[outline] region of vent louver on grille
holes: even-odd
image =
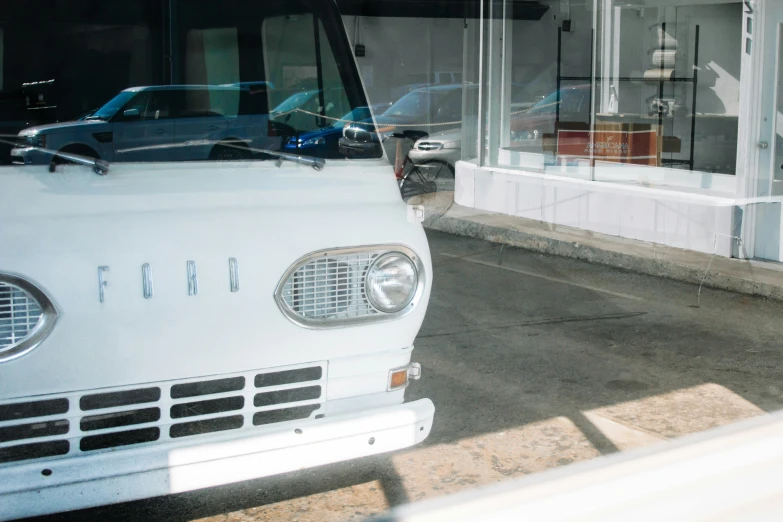
[[[419,280],[415,295],[420,296],[423,290],[425,281],[421,259],[410,249],[397,245],[359,247],[313,252],[300,259],[284,274],[275,292],[276,301],[283,314],[296,324],[310,328],[331,328],[394,319],[406,315],[411,309],[407,308],[391,313],[384,313],[375,308],[367,298],[366,287],[367,275],[375,260],[387,253],[401,253],[415,262]]]
[[[274,368],[237,374],[141,385],[135,388],[105,389],[10,403],[0,403],[0,464],[43,458],[53,458],[121,449],[234,430],[252,430],[259,426],[310,418],[321,408],[326,396],[326,362],[294,367]]]
[[[98,142],[103,143],[111,143],[113,140],[113,133],[110,131],[106,131],[102,132],[98,132],[93,134],[93,136]]]
[[[366,253],[317,258],[299,267],[288,279],[282,291],[282,297],[289,309],[304,319],[321,320],[361,317],[378,313],[369,303],[366,297],[364,283],[366,272],[376,256]]]
[[[23,278],[9,274],[0,273],[0,362],[6,361],[24,354],[35,348],[48,334],[51,330],[57,317],[57,312],[52,302],[37,286]]]

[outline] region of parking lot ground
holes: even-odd
[[[783,408],[783,303],[704,288],[698,301],[696,286],[436,232],[429,232],[435,274],[431,306],[415,346],[414,359],[423,365],[423,378],[408,388],[407,399],[430,397],[437,407],[432,435],[421,445],[396,453],[216,488],[56,516],[59,520],[98,518],[114,520],[323,521],[363,519],[395,505],[451,493],[670,439]]]

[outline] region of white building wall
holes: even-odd
[[[569,179],[516,170],[495,168],[483,168],[467,162],[459,162],[456,169],[455,192],[455,203],[464,206],[552,224],[568,226],[605,234],[730,257],[734,241],[731,236],[734,199],[636,186],[622,186],[575,179]]]

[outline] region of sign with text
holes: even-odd
[[[597,127],[595,131],[580,130],[558,130],[557,154],[559,158],[568,159],[590,159],[602,161],[658,166],[658,153],[657,132],[653,129],[632,130],[628,129],[604,128]]]

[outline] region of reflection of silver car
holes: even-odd
[[[414,146],[409,152],[410,159],[417,165],[435,162],[441,162],[453,167],[460,158],[461,150],[461,130],[453,130],[432,134],[415,142]]]
[[[268,133],[268,118],[261,99],[250,98],[247,90],[235,87],[182,85],[169,86],[134,87],[124,90],[100,108],[78,120],[26,128],[18,134],[16,146],[11,152],[12,162],[19,164],[49,164],[56,152],[75,154],[112,162],[129,161],[185,161],[213,159],[241,159],[243,151],[227,144],[244,143],[264,148],[268,145],[263,139]]]

